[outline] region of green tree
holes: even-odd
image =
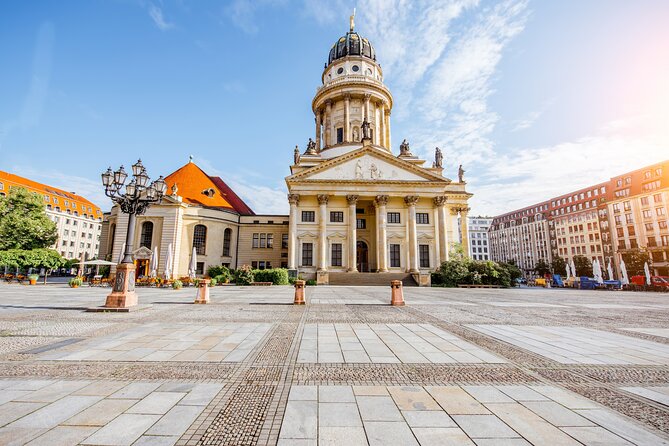
[[[542,258],[540,259],[539,259],[535,265],[534,270],[539,276],[545,276],[543,275],[548,274],[551,272],[551,268],[549,264]]]
[[[38,248],[45,248],[55,243],[57,239],[57,232],[55,223],[50,220],[46,214],[42,196],[23,188],[13,188],[8,196],[0,198],[0,251],[15,249],[30,250]]]
[[[646,250],[639,249],[635,249],[623,254],[622,255],[627,270],[628,276],[641,275],[645,274],[644,268],[644,264],[648,262],[650,268],[652,262],[648,253]]]
[[[557,256],[553,258],[552,263],[552,270],[554,274],[558,274],[563,275],[566,273],[566,261],[561,257],[557,257]]]
[[[574,255],[573,260],[577,276],[586,276],[591,277],[593,273],[592,269],[592,265],[591,261],[587,257],[580,255]]]

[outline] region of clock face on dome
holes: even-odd
[[[352,68],[352,71],[357,72],[359,71],[359,67],[356,65],[355,64]]]

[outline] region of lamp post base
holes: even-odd
[[[126,308],[136,306],[138,302],[138,298],[135,292],[135,272],[136,268],[134,264],[130,263],[120,263],[116,269],[116,275],[112,291],[107,297],[105,305],[106,308]]]

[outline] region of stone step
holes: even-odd
[[[417,285],[411,275],[407,273],[365,273],[344,272],[340,273],[329,273],[329,285],[350,286],[390,286],[391,280],[401,280],[404,286],[417,286]]]

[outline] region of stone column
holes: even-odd
[[[344,118],[344,142],[351,142],[350,116],[350,100],[351,98],[350,94],[345,94],[344,97],[345,101]]]
[[[300,198],[298,194],[288,194],[288,200],[290,204],[289,227],[288,261],[288,269],[297,269],[297,221],[298,217],[297,212],[297,208]]]
[[[416,219],[416,210],[415,206],[419,198],[418,196],[406,196],[404,199],[405,203],[408,207],[409,211],[409,236],[408,238],[410,266],[409,272],[418,274],[419,270],[417,238]]]
[[[387,272],[388,268],[387,264],[388,260],[387,247],[387,216],[386,207],[389,197],[386,195],[380,195],[376,197],[375,202],[377,206],[377,231],[378,235],[377,242],[377,259],[379,272]]]
[[[385,121],[385,105],[382,101],[378,106],[379,114],[379,137],[378,144],[384,147],[387,147],[386,141],[386,137],[385,132],[386,132],[385,125],[386,125]]]
[[[327,210],[327,205],[329,198],[329,196],[325,194],[319,194],[317,197],[319,204],[319,242],[318,271],[327,271],[328,262],[327,261]]]
[[[391,138],[390,121],[390,117],[391,111],[389,108],[385,113],[385,130],[386,134],[385,139],[387,148],[392,151]]]
[[[433,202],[436,208],[437,208],[438,220],[437,230],[439,235],[439,245],[438,249],[440,261],[441,262],[447,261],[449,256],[448,251],[448,237],[446,225],[446,214],[445,210],[446,196],[438,196],[433,198]]]
[[[349,207],[348,241],[348,272],[357,272],[357,264],[356,260],[357,248],[357,223],[356,206],[359,195],[347,195],[346,197]]]
[[[364,95],[363,117],[363,122],[365,117],[369,122],[370,120],[370,102],[371,94],[368,93]]]
[[[320,151],[321,147],[321,112],[319,108],[316,113],[315,121],[316,125],[316,147],[317,151]]]
[[[328,99],[326,102],[325,123],[325,134],[324,147],[329,147],[332,143],[332,138],[331,140],[332,134],[331,124],[332,118],[332,101]]]
[[[468,228],[468,212],[471,208],[465,207],[459,208],[460,214],[460,229],[462,236],[462,246],[464,253],[465,257],[470,257],[469,249]]]

